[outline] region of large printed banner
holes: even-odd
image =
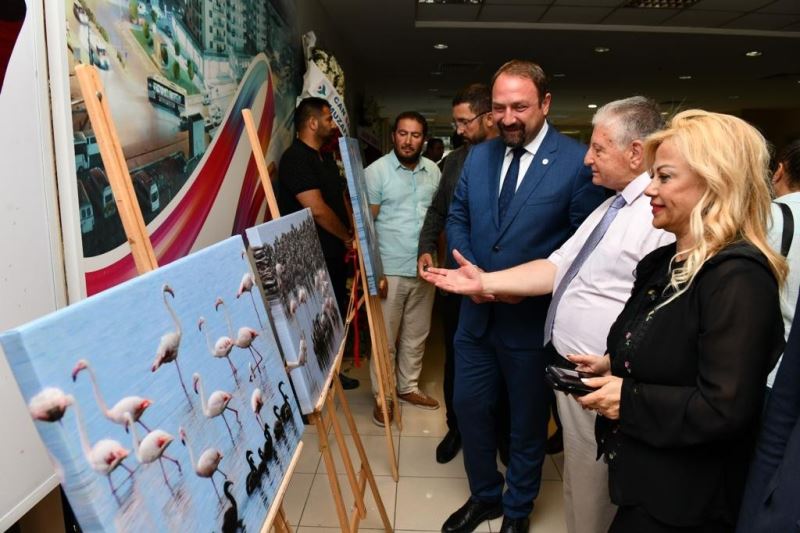
[[[66,0],[66,26],[66,50],[70,80],[72,131],[56,131],[57,146],[73,145],[75,173],[59,168],[60,187],[78,189],[68,196],[80,233],[80,250],[66,248],[66,260],[79,265],[70,283],[80,285],[81,291],[69,290],[73,298],[99,292],[137,275],[100,157],[98,145],[73,73],[75,64],[91,64],[98,67],[137,196],[159,263],[163,265],[234,234],[241,234],[264,217],[264,195],[242,120],[241,109],[252,108],[266,162],[277,162],[292,139],[291,118],[299,91],[302,60],[299,39],[294,27],[294,2],[287,0]]]

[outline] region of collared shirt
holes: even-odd
[[[545,120],[542,127],[534,139],[524,147],[525,152],[521,155],[519,172],[515,191],[518,189],[538,150],[541,145],[549,127]],[[506,147],[505,156],[501,171],[501,176],[498,191],[501,191],[508,170],[513,158],[513,147]]]
[[[633,284],[635,269],[639,261],[651,251],[675,240],[673,235],[653,227],[650,200],[643,193],[650,181],[649,173],[643,173],[626,186],[621,193],[626,202],[614,219],[602,239],[571,282],[562,297],[555,316],[551,341],[559,354],[605,354],[608,331],[629,298]],[[554,288],[557,286],[594,228],[598,224],[613,201],[613,197],[608,199],[592,212],[569,240],[547,259],[557,266]]]
[[[375,222],[381,256],[385,274],[399,276],[416,277],[417,250],[420,231],[428,208],[438,187],[441,173],[435,163],[425,157],[421,157],[415,168],[411,170],[403,166],[393,150],[366,168],[365,172],[369,203],[381,207]]]
[[[781,291],[781,311],[783,316],[785,337],[787,340],[790,331],[795,313],[795,306],[798,299],[798,292],[800,288],[800,191],[784,195],[776,199],[776,202],[783,203],[790,207],[794,221],[794,235],[786,259],[789,265],[789,273]],[[772,223],[768,230],[768,242],[776,252],[780,253],[784,222],[783,213],[774,201],[771,207]],[[767,385],[772,388],[781,361],[779,361],[769,375]]]

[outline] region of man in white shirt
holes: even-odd
[[[559,354],[575,363],[587,355],[572,358],[572,354],[605,354],[608,331],[630,295],[637,262],[651,251],[674,240],[672,235],[653,228],[649,200],[643,193],[651,178],[643,166],[643,139],[662,127],[662,120],[655,102],[639,96],[611,102],[599,109],[592,120],[594,128],[589,149],[584,162],[592,168],[592,182],[617,192],[588,216],[572,237],[546,259],[539,259],[501,272],[483,273],[454,252],[461,266],[460,270],[429,269],[425,278],[447,291],[469,294],[480,294],[486,297],[553,294],[545,326],[545,342],[550,339]],[[595,413],[582,410],[579,404],[564,394],[558,392],[557,399],[563,430],[565,456],[564,493],[567,529],[571,533],[599,533],[607,531],[616,511],[608,493],[607,466],[597,459],[594,431]]]

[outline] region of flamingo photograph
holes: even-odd
[[[344,330],[339,311],[332,298],[331,284],[311,212],[307,209],[283,216],[275,220],[247,229],[246,234],[261,284],[265,289],[264,297],[279,340],[285,365],[297,397],[297,405],[303,414],[311,414],[319,399],[342,343]]]
[[[251,263],[241,260],[246,248],[241,236],[236,236],[0,335],[0,343],[37,431],[50,456],[79,525],[83,531],[220,531],[223,524],[251,531],[260,530],[300,440],[303,423],[271,326],[259,329],[252,302],[263,318],[268,316],[263,297],[256,287],[253,298],[235,299],[237,284]],[[272,433],[276,421],[272,407],[277,406],[279,415],[286,401],[290,401],[292,421],[279,423],[284,429],[279,446]],[[243,376],[250,371],[253,381],[230,379],[233,373]],[[202,316],[207,317],[197,330],[191,327]],[[247,492],[257,480],[259,486],[250,497]]]

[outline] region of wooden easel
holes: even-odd
[[[87,65],[76,65],[75,71],[89,116],[99,147],[106,174],[113,192],[118,211],[130,246],[137,270],[140,275],[158,268],[157,261],[136,196],[109,108],[103,86],[95,67]],[[262,527],[260,532],[267,533],[274,524],[277,533],[292,533],[283,508],[283,498],[302,451],[303,443],[299,442]]]
[[[360,436],[338,376],[340,370],[348,330],[357,306],[355,290],[352,290],[345,323],[345,332],[325,384],[322,390],[327,392],[321,395],[314,411],[307,416],[317,429],[320,451],[324,459],[330,487],[342,533],[356,533],[361,520],[366,517],[366,508],[364,502],[364,494],[368,482],[382,520],[386,532],[392,531],[392,526],[383,503]],[[268,207],[272,220],[278,219],[280,214],[255,123],[250,109],[244,109],[242,113],[246,129],[267,201]],[[338,479],[333,456],[327,434],[332,427],[355,502],[355,509],[352,516],[348,516]],[[344,414],[361,461],[361,465],[357,477],[336,412],[336,403],[337,399]],[[396,482],[398,478],[396,463],[393,463],[393,476]]]

